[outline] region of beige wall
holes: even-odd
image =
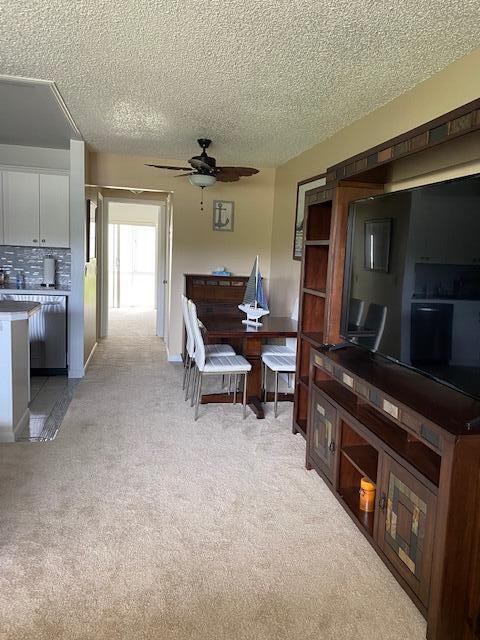
[[[270,302],[272,311],[278,315],[288,314],[298,293],[300,263],[292,260],[292,246],[297,182],[323,172],[330,166],[415,127],[479,97],[480,93],[480,48],[384,106],[338,132],[333,136],[279,167],[276,172],[271,254],[271,267]],[[434,181],[434,172],[440,167],[445,178],[480,171],[478,139],[467,141],[460,140],[454,144],[455,152],[439,149],[427,153],[413,163],[407,160],[399,164],[393,177],[401,189],[420,181],[408,179],[421,173],[425,174],[421,182]],[[458,165],[454,170],[446,171],[452,165]]]
[[[190,185],[186,178],[178,178],[175,172],[162,171],[144,166],[148,162],[178,165],[178,160],[92,153],[89,157],[87,183],[103,186],[128,187],[173,191],[173,244],[172,303],[168,347],[170,356],[180,355],[182,344],[182,325],[180,295],[184,290],[183,274],[190,272],[210,273],[217,266],[224,266],[236,274],[248,276],[255,256],[259,252],[262,274],[268,283],[271,257],[270,252],[273,210],[274,169],[261,169],[259,174],[235,183],[216,183],[213,187],[204,190],[204,212],[200,211],[201,190]],[[231,200],[235,202],[235,218],[234,233],[212,231],[212,208],[214,199]]]

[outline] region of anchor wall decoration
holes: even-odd
[[[213,229],[217,231],[233,231],[234,211],[234,201],[223,201],[215,200],[213,203]]]

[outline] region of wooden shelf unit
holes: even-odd
[[[304,236],[299,303],[299,316],[297,350],[297,370],[292,431],[305,436],[305,430],[299,427],[307,415],[304,405],[305,385],[305,378],[308,374],[311,348],[321,346],[324,342],[338,340],[340,329],[340,312],[343,271],[343,263],[349,203],[354,200],[383,192],[383,188],[379,185],[347,183],[319,187],[308,191],[305,196],[304,229]]]
[[[480,415],[480,403],[408,369],[397,366],[381,357],[353,346],[337,351],[310,349],[309,396],[306,466],[318,472],[427,620],[427,639],[432,640],[473,640],[480,620],[475,569],[469,559],[469,550],[476,547],[475,531],[479,529],[480,518],[476,507],[480,490],[480,424],[472,423],[472,417]],[[360,481],[364,476],[376,485],[375,511],[366,514],[359,506]],[[449,406],[455,407],[456,413],[453,420],[444,409]],[[474,616],[466,617],[465,610],[474,610]]]

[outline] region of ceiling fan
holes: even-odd
[[[211,143],[211,139],[201,138],[197,140],[202,150],[201,154],[193,157],[188,161],[190,167],[167,166],[152,164],[147,164],[147,166],[163,169],[179,171],[188,171],[177,177],[187,176],[191,184],[203,188],[213,185],[216,181],[225,182],[232,182],[237,181],[242,177],[250,176],[258,173],[258,169],[247,167],[217,167],[215,158],[207,155],[207,150]]]

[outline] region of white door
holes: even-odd
[[[34,173],[14,172],[9,171],[4,173],[3,185],[4,189],[4,243],[10,245],[39,246],[39,175]]]
[[[70,247],[69,230],[69,176],[61,175],[40,174],[40,246],[51,247]]]

